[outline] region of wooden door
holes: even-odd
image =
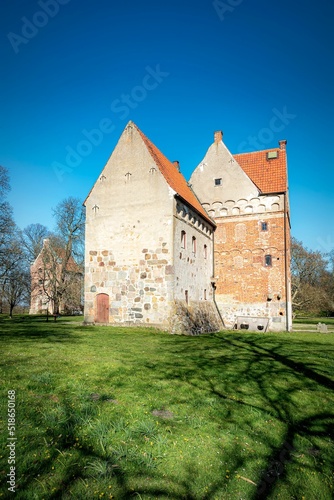
[[[96,300],[96,320],[94,320],[98,323],[108,323],[109,321],[109,295],[102,293],[101,293],[97,295]]]

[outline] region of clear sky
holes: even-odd
[[[213,131],[223,130],[225,143],[232,153],[277,147],[279,139],[287,139],[292,229],[292,234],[310,248],[328,251],[334,248],[333,89],[333,35],[334,5],[332,0],[215,0],[123,1],[93,0],[2,0],[0,4],[1,61],[0,102],[1,118],[0,163],[9,169],[12,189],[9,197],[17,224],[22,228],[31,223],[41,223],[53,229],[52,207],[69,195],[84,199],[104,166],[128,120],[132,119],[170,160],[180,160],[182,174],[188,179],[213,141]]]

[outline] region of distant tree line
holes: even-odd
[[[81,202],[78,198],[70,197],[59,203],[53,210],[55,225],[54,231],[50,231],[46,226],[38,223],[31,224],[22,230],[15,224],[12,208],[8,202],[7,197],[10,187],[8,170],[0,165],[0,313],[7,311],[12,316],[14,308],[22,307],[29,308],[32,293],[37,286],[43,297],[45,311],[58,315],[61,302],[67,304],[73,308],[82,305],[82,289],[84,262],[84,209]],[[41,255],[38,280],[31,280],[31,265]],[[48,244],[44,244],[46,239]]]

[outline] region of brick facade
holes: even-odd
[[[214,253],[216,285],[216,300],[226,327],[274,331],[291,330],[290,230],[285,142],[280,140],[280,148],[241,155],[232,155],[222,141],[222,134],[215,133],[214,142],[201,163],[195,170],[190,181],[200,200],[217,225],[215,234]]]

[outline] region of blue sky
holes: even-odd
[[[169,159],[178,161],[187,180],[213,141],[213,131],[224,130],[224,142],[232,153],[277,147],[279,139],[287,139],[292,233],[308,247],[326,252],[334,248],[334,172],[332,154],[333,120],[333,3],[329,1],[254,0],[174,1],[165,2],[124,0],[118,3],[102,0],[3,0],[0,5],[1,58],[3,73],[0,84],[1,133],[0,140],[0,163],[9,169],[12,189],[9,197],[17,224],[22,228],[31,223],[40,223],[53,228],[52,208],[70,194],[84,200],[111,153],[128,120],[132,119]],[[280,116],[279,126],[273,127],[274,116]]]

